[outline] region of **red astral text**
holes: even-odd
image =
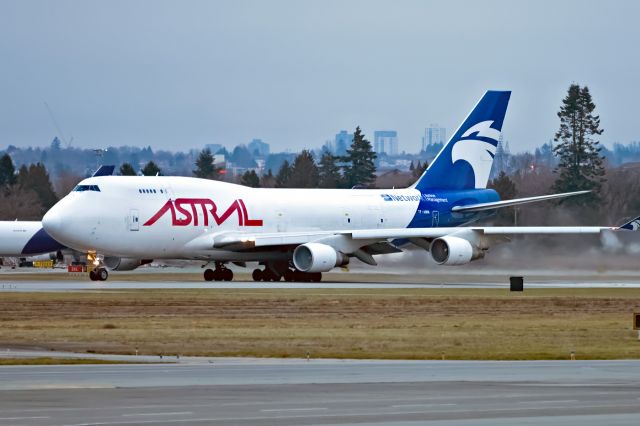
[[[211,218],[216,225],[222,225],[233,216],[237,216],[238,226],[263,226],[263,219],[250,219],[244,202],[240,199],[235,200],[225,211],[219,214],[217,206],[211,199],[189,198],[178,198],[174,200],[168,200],[159,211],[152,216],[143,226],[150,226],[157,222],[161,217],[170,212],[173,226],[189,226],[187,225],[199,226],[199,220],[202,219],[202,226],[208,226]],[[199,212],[202,212],[202,216],[199,216]]]

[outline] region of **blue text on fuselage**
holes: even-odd
[[[380,194],[384,201],[423,201],[439,203],[444,203],[448,202],[448,198],[439,197],[434,194],[408,195],[400,195],[384,194]]]

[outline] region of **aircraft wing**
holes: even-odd
[[[318,231],[316,232],[288,232],[266,233],[253,234],[249,233],[225,233],[218,235],[213,238],[213,247],[216,248],[234,250],[258,247],[277,246],[298,245],[335,235],[345,234],[344,231],[333,232],[329,231]]]
[[[541,201],[587,194],[592,191],[584,190],[586,191],[579,191],[547,195],[530,197],[507,200],[459,206],[454,206],[451,210],[454,212],[475,212],[480,211],[500,208]]]
[[[637,230],[640,218],[618,227],[576,226],[513,226],[509,227],[481,226],[429,228],[410,228],[370,229],[335,231],[258,233],[225,233],[219,234],[203,242],[210,248],[225,249],[233,251],[280,246],[295,246],[311,242],[327,242],[339,240],[344,244],[347,240],[353,242],[353,247],[357,248],[366,245],[398,239],[425,239],[429,240],[449,235],[472,232],[477,235],[490,236],[543,235],[594,234],[599,234],[604,231]]]
[[[466,231],[473,231],[487,236],[530,235],[594,234],[598,234],[604,231],[619,230],[619,227],[582,227],[578,226],[556,227],[519,226],[509,227],[494,227],[468,226],[470,227],[440,228],[410,228],[381,230],[377,229],[371,230],[359,230],[351,232],[352,238],[357,239],[386,238],[436,238]],[[383,236],[388,233],[393,235],[392,237]],[[389,233],[380,231],[389,231]]]

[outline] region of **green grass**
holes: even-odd
[[[0,366],[25,365],[64,365],[87,364],[125,364],[130,362],[104,360],[94,359],[72,358],[39,357],[35,358],[0,358]]]
[[[431,271],[427,274],[407,274],[373,273],[364,271],[336,272],[323,273],[323,282],[348,282],[391,283],[416,283],[437,284],[464,283],[470,282],[477,283],[488,283],[501,282],[508,286],[510,272],[493,273],[483,273],[479,274],[456,272],[450,269],[445,268]],[[148,271],[140,271],[110,272],[109,280],[144,282],[175,282],[204,283],[202,272],[184,272]],[[0,274],[0,283],[8,284],[23,281],[51,281],[68,280],[74,282],[91,282],[87,273],[75,273],[69,274],[64,271],[48,272],[39,271],[36,273],[19,270]],[[570,276],[572,281],[581,280],[585,282],[597,282],[611,280],[611,276],[595,274],[589,272],[579,273],[574,271]],[[541,274],[539,275],[527,275],[526,281],[547,282],[553,282],[559,278],[553,274]],[[252,281],[251,270],[236,271],[234,276],[236,281]],[[616,275],[614,280],[622,282],[634,282],[638,281],[638,275]],[[264,283],[256,283],[256,286],[269,286]],[[205,284],[215,286],[215,282]]]
[[[131,354],[138,350],[140,354],[282,357],[304,357],[307,351],[313,357],[408,359],[463,359],[568,359],[573,351],[578,359],[605,359],[640,358],[640,343],[631,327],[631,313],[640,309],[640,289],[531,289],[519,294],[500,289],[257,289],[139,290],[62,293],[3,293],[0,302],[0,346],[37,346],[51,349]]]

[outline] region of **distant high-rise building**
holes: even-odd
[[[341,130],[335,137],[334,148],[335,152],[333,153],[338,156],[342,156],[346,155],[346,151],[351,145],[353,141],[353,134],[349,133],[345,130]]]
[[[430,124],[430,126],[425,129],[425,133],[422,139],[422,151],[427,151],[430,145],[438,144],[442,144],[446,143],[446,129],[437,125],[439,124]]]
[[[395,156],[398,155],[398,142],[397,131],[389,130],[383,131],[374,131],[374,144],[373,148],[376,153],[384,153],[391,156]]]
[[[493,165],[491,173],[491,178],[494,178],[498,176],[500,172],[505,171],[507,173],[510,154],[509,145],[508,141],[504,141],[502,133],[500,134],[494,157]]]
[[[264,142],[260,139],[254,139],[248,144],[248,148],[251,154],[258,157],[267,157],[270,152],[270,145]]]

